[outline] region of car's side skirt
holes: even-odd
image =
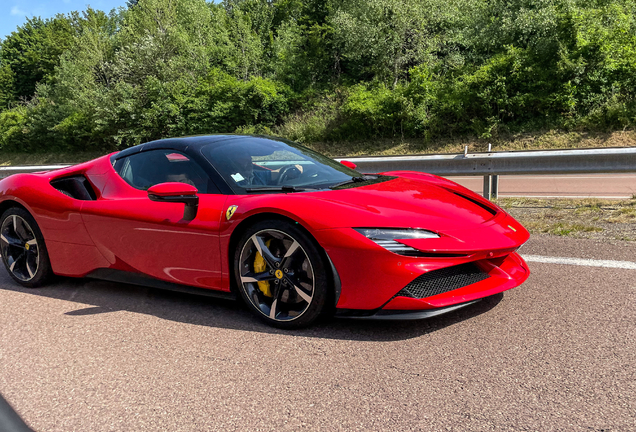
[[[114,282],[124,283],[148,287],[197,295],[234,300],[238,299],[233,292],[222,291],[195,287],[185,285],[181,285],[156,279],[142,274],[113,269],[101,268],[93,271],[85,277],[90,278],[104,280]]]

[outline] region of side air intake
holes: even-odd
[[[60,192],[70,197],[80,200],[95,200],[96,196],[95,191],[84,175],[74,175],[73,176],[65,177],[53,180],[50,184]]]

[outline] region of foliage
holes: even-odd
[[[54,78],[54,69],[59,63],[60,56],[70,47],[76,34],[74,17],[61,15],[44,21],[39,18],[31,18],[3,41],[0,50],[1,77],[0,82],[0,95],[4,95],[3,106],[12,101],[33,96],[36,85],[40,81],[49,82]]]
[[[137,0],[109,13],[91,9],[47,19],[31,18],[0,43],[0,151],[96,151],[120,148],[163,137],[203,133],[274,133],[305,142],[390,138],[437,137],[465,135],[490,138],[505,132],[531,131],[541,128],[619,130],[636,125],[636,0],[292,0],[224,0],[221,4],[204,0]]]

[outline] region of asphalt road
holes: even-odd
[[[3,269],[0,273],[0,390],[36,431],[59,431],[350,430],[496,431],[636,431],[636,270],[531,263],[532,275],[525,285],[453,313],[424,321],[386,322],[330,320],[303,331],[279,331],[262,325],[235,303],[104,282],[64,279],[47,288],[29,291],[14,284]],[[534,255],[636,261],[636,245],[535,236],[521,252]]]
[[[584,174],[562,175],[535,175],[499,176],[499,197],[515,196],[538,197],[593,197],[617,199],[630,198],[636,194],[636,174],[623,173],[625,174]],[[462,177],[447,177],[480,194],[483,190],[483,177],[475,176],[466,176]]]

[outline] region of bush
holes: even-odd
[[[282,118],[289,113],[289,100],[292,94],[291,90],[283,84],[264,78],[254,77],[246,81],[239,80],[215,68],[197,87],[192,98],[185,103],[185,116],[187,120],[187,130],[189,134],[208,133],[231,133],[240,128],[255,126],[270,128],[281,122]]]
[[[413,113],[414,109],[412,101],[404,96],[402,87],[392,90],[382,83],[372,86],[359,84],[352,87],[347,98],[341,108],[341,125],[332,133],[339,138],[344,139],[374,138],[411,135],[413,128]]]
[[[0,150],[13,152],[26,151],[26,145],[27,125],[26,108],[22,106],[0,112]]]

